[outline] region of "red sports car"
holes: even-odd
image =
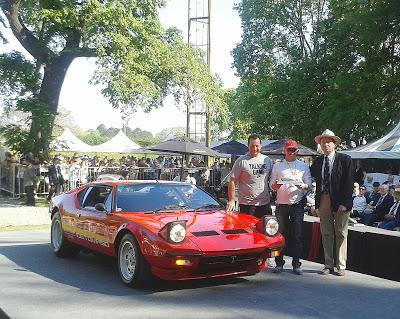
[[[183,280],[215,277],[253,275],[266,267],[266,258],[277,256],[284,246],[284,238],[278,231],[278,223],[274,216],[269,216],[259,219],[249,215],[225,212],[222,204],[206,192],[194,185],[177,182],[145,181],[99,181],[84,185],[67,193],[54,197],[50,206],[51,220],[51,246],[57,256],[63,257],[77,255],[81,249],[90,250],[117,257],[119,274],[123,282],[129,286],[138,286],[146,284],[153,276],[167,280]]]

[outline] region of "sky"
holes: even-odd
[[[119,111],[112,108],[108,101],[101,94],[101,87],[93,85],[88,83],[95,69],[95,60],[79,58],[74,60],[67,73],[61,92],[59,105],[71,112],[76,124],[84,130],[95,129],[98,125],[103,124],[107,127],[122,128],[122,121]],[[241,39],[241,23],[237,11],[232,8],[240,0],[211,0],[211,70],[214,74],[218,74],[222,80],[224,87],[228,88],[237,87],[239,80],[235,75],[235,71],[232,67],[233,59],[230,52]],[[175,106],[172,98],[167,98],[163,107],[147,113],[140,111],[134,113],[129,123],[131,129],[139,128],[150,132],[154,135],[165,128],[181,126],[186,127],[186,116],[185,107],[179,108]],[[187,0],[166,0],[166,7],[160,10],[160,21],[165,28],[173,26],[183,31],[183,38],[187,40],[188,16],[188,5]],[[21,48],[15,40],[1,51]],[[191,0],[192,8],[201,7],[204,0]]]

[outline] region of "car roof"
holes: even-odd
[[[176,181],[155,180],[119,180],[115,181],[111,180],[98,180],[100,181],[95,181],[90,184],[100,184],[104,185],[105,184],[114,186],[123,185],[142,184],[189,184]]]

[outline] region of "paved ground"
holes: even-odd
[[[0,227],[14,226],[37,225],[41,225],[50,224],[51,221],[49,216],[47,207],[36,207],[26,206],[22,204],[20,199],[15,199],[11,197],[0,195]]]
[[[294,275],[290,270],[290,258],[286,264],[285,271],[280,274],[273,274],[270,270],[265,270],[255,276],[220,280],[190,281],[180,283],[159,281],[154,287],[143,289],[129,289],[119,281],[115,259],[80,253],[76,258],[56,258],[49,247],[49,229],[33,231],[17,231],[0,233],[0,308],[12,319],[28,319],[115,318],[134,318],[231,319],[241,318],[256,319],[275,318],[279,319],[296,318],[350,318],[354,319],[377,318],[399,319],[400,283],[348,271],[345,277],[319,275],[320,264],[303,261],[304,276]]]

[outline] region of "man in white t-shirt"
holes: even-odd
[[[174,176],[176,177],[172,180],[174,181],[178,181],[188,183],[192,183],[190,184],[196,185],[196,180],[195,178],[190,176],[188,170],[185,169],[183,172],[182,177],[182,179],[180,175]]]
[[[275,163],[273,167],[270,182],[271,188],[277,192],[276,204],[277,204],[275,214],[279,223],[279,231],[285,238],[287,245],[290,237],[294,241],[291,243],[293,260],[292,259],[293,273],[302,275],[300,259],[302,255],[303,243],[303,237],[302,232],[304,216],[304,209],[306,202],[303,198],[307,189],[310,188],[312,183],[310,169],[304,162],[297,160],[298,146],[296,140],[287,140],[284,146],[285,158],[282,162]],[[285,261],[283,257],[286,251],[284,250],[280,255],[275,258],[276,266],[273,272],[278,273],[282,272]],[[293,236],[289,236],[289,229],[292,229]]]
[[[249,214],[257,217],[261,217],[267,214],[271,214],[269,187],[269,180],[272,167],[272,162],[269,157],[260,153],[261,149],[261,139],[257,134],[249,135],[248,142],[248,153],[239,157],[235,162],[231,174],[230,181],[228,185],[228,203],[226,209],[227,213],[235,210],[235,201],[236,185],[238,185],[238,190],[239,212]]]

